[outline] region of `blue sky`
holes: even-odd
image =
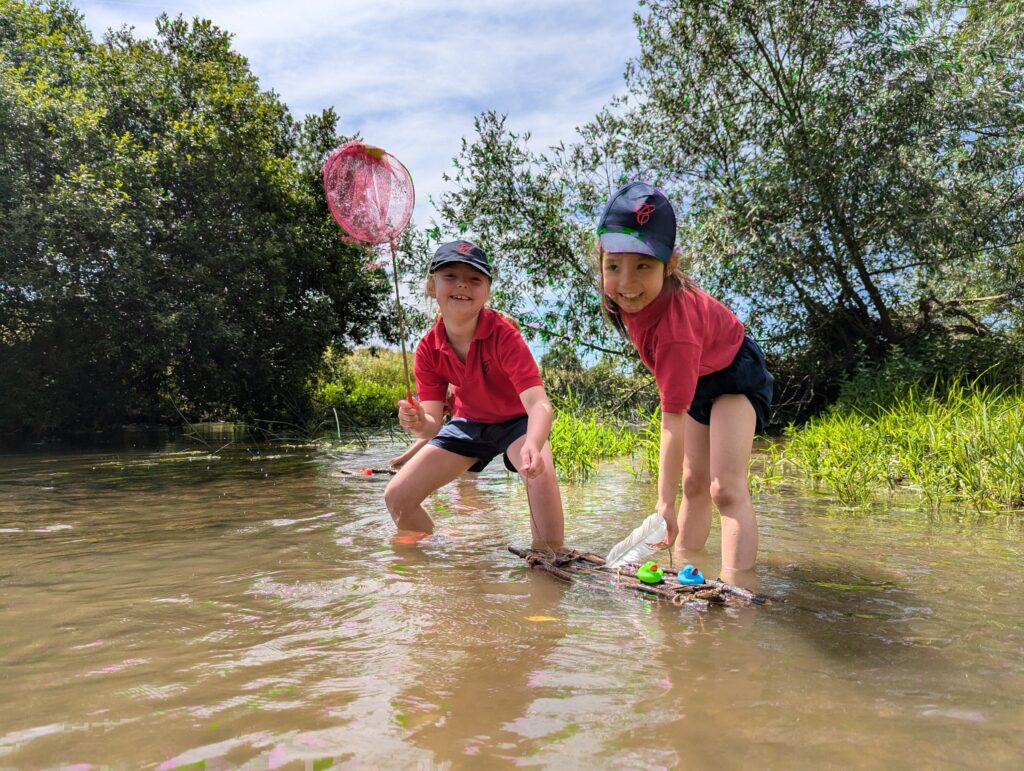
[[[622,76],[626,62],[640,50],[631,18],[636,0],[419,0],[375,0],[358,3],[347,0],[167,0],[101,0],[76,3],[96,38],[108,28],[134,25],[137,37],[153,36],[153,20],[162,12],[207,18],[234,35],[235,49],[247,57],[263,88],[277,91],[296,116],[333,106],[340,116],[341,133],[360,132],[366,141],[383,147],[403,161],[413,174],[417,192],[416,223],[427,226],[433,213],[427,198],[443,192],[442,172],[449,167],[463,137],[473,136],[472,118],[487,108],[508,113],[512,128],[532,131],[536,148],[574,138],[574,130],[624,87]]]

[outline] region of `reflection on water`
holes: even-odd
[[[447,486],[432,501],[438,533],[414,547],[395,544],[381,497],[386,478],[344,472],[382,464],[398,447],[385,441],[366,450],[234,443],[218,454],[181,441],[153,448],[114,451],[25,451],[0,457],[0,767],[31,768],[81,764],[170,768],[202,763],[207,767],[478,765],[514,764],[619,767],[853,766],[1010,767],[1022,756],[1024,705],[1024,566],[1020,523],[1012,518],[974,522],[901,511],[850,514],[798,489],[759,494],[761,544],[760,589],[785,601],[768,609],[713,609],[704,614],[653,605],[639,597],[564,586],[545,574],[529,571],[505,547],[530,541],[522,486],[495,467]],[[652,510],[656,490],[610,463],[595,482],[565,489],[568,543],[602,553]],[[698,567],[717,571],[716,541]]]

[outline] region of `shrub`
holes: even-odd
[[[312,401],[320,413],[328,413],[335,408],[343,425],[360,428],[385,426],[394,421],[397,401],[405,396],[405,381],[401,353],[369,347],[343,354],[330,350],[325,354],[320,378],[311,385]],[[410,377],[412,364],[410,355]]]

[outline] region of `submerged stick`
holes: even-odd
[[[342,467],[338,467],[338,469],[342,474],[357,476],[386,475],[393,475],[398,474],[396,470],[388,468],[368,468],[357,470],[353,470]],[[365,472],[371,472],[368,474]]]
[[[707,583],[713,586],[721,588],[724,592],[742,599],[753,604],[760,605],[770,604],[770,600],[767,596],[756,593],[741,587],[725,583],[717,579],[708,579]]]

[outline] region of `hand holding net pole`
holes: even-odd
[[[393,156],[381,149],[353,140],[342,145],[330,153],[323,166],[323,185],[330,213],[348,238],[373,246],[389,242],[395,283],[395,293],[407,399],[412,400],[411,382],[409,374],[405,342],[404,314],[400,299],[396,241],[409,223],[415,201],[415,194],[411,176],[405,166]]]

